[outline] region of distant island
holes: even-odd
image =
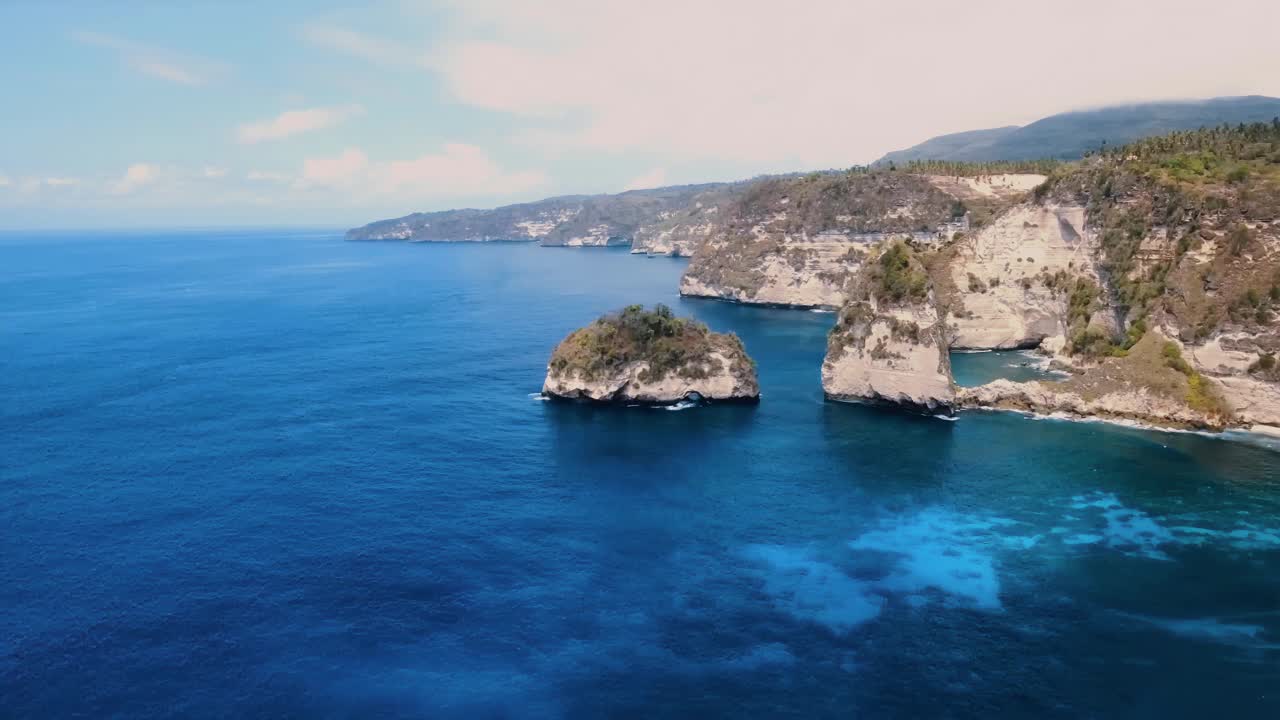
[[[675,316],[667,306],[659,304],[652,311],[635,304],[606,316],[570,334],[553,350],[542,392],[548,397],[613,403],[666,405],[686,401],[756,401],[760,396],[755,364],[736,335],[715,333],[699,321]]]

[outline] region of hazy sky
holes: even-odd
[[[1280,93],[1280,0],[1053,2],[1015,1],[637,0],[459,0],[331,3],[322,1],[97,3],[0,0],[0,89],[0,227],[38,227],[275,224],[346,226],[417,210],[493,205],[551,195],[747,177],[760,173],[849,166],[945,132],[1028,122],[1060,110],[1135,100]]]

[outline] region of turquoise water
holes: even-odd
[[[981,385],[1002,378],[1020,382],[1039,380],[1053,381],[1062,379],[1065,375],[1059,371],[1052,371],[1048,367],[1046,358],[1033,351],[994,351],[990,352],[954,352],[951,357],[953,374],[958,385],[967,387]]]
[[[532,717],[916,717],[1275,718],[1280,710],[1280,452],[1234,440],[974,412],[951,422],[822,401],[818,374],[831,314],[751,308],[675,296],[682,261],[598,249],[343,243],[335,232],[0,235],[0,398],[0,716]],[[761,367],[762,403],[678,410],[598,408],[536,400],[549,350],[567,331],[625,303],[661,301],[741,336]],[[958,373],[995,372],[957,359]]]

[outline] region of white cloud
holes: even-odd
[[[717,0],[652,0],[640,11],[633,3],[550,0],[534,4],[493,0],[453,0],[446,18],[448,43],[436,48],[429,63],[457,99],[468,104],[538,120],[545,139],[589,150],[663,152],[683,158],[719,158],[770,168],[843,166],[945,132],[1022,122],[1071,107],[1168,97],[1199,97],[1256,92],[1280,95],[1280,46],[1269,36],[1280,22],[1280,3],[1257,0],[1219,0],[1214,6],[1214,22],[1234,29],[1230,35],[1205,34],[1202,2],[1174,0],[1161,4],[1082,0],[1067,12],[1047,14],[1041,5],[1014,0],[953,4],[924,0],[877,3],[828,0],[785,4],[770,0],[741,0],[730,8]],[[1080,40],[1106,53],[1067,52],[1046,42],[1046,37]],[[1197,53],[1188,53],[1173,37],[1197,37]]]
[[[122,195],[131,193],[140,188],[155,183],[161,173],[156,165],[145,163],[135,163],[128,167],[124,175],[110,186],[109,190],[114,194]]]
[[[246,175],[246,179],[253,182],[275,182],[282,183],[291,180],[290,176],[282,173],[268,171],[250,170]]]
[[[75,177],[54,176],[45,178],[41,181],[44,186],[57,188],[62,187],[71,187],[80,185],[80,179]]]
[[[666,179],[666,171],[662,168],[656,168],[631,180],[623,189],[625,191],[630,190],[645,189],[661,187],[667,184]]]
[[[202,172],[203,177],[210,179],[220,179],[226,177],[229,171],[226,168],[214,166],[205,166]]]
[[[6,187],[11,186],[12,182],[10,178],[2,173],[0,173],[0,187]]]
[[[498,196],[515,194],[535,189],[548,183],[546,174],[536,171],[509,171],[498,165],[482,148],[462,143],[444,144],[440,152],[421,156],[411,160],[372,162],[362,150],[351,148],[334,157],[314,157],[305,159],[297,185],[301,189],[327,188],[348,190],[363,195],[396,195],[438,197],[486,195]]]
[[[422,65],[424,61],[422,53],[384,38],[374,36],[344,28],[316,22],[304,24],[300,31],[303,38],[312,44],[334,50],[384,66],[409,66]]]
[[[113,35],[95,32],[74,32],[71,37],[81,44],[107,49],[115,52],[123,63],[142,74],[174,83],[191,86],[201,85],[226,69],[221,63],[186,55],[162,48],[141,44]]]
[[[353,183],[365,170],[369,163],[367,155],[359,149],[348,149],[336,157],[317,157],[305,159],[299,181],[299,187],[341,187]]]
[[[350,118],[363,114],[363,108],[357,104],[338,107],[320,108],[286,111],[272,119],[240,125],[237,131],[237,138],[240,143],[249,144],[265,141],[282,139],[294,135],[338,125]]]

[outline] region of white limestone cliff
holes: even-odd
[[[720,353],[712,353],[710,364],[715,368],[705,377],[693,377],[670,373],[657,380],[645,380],[650,364],[642,361],[625,364],[606,377],[588,379],[578,372],[564,373],[548,372],[542,391],[547,396],[568,399],[579,399],[600,402],[626,402],[648,404],[670,404],[688,400],[725,401],[747,401],[759,399],[759,388],[753,372],[748,376],[734,370],[734,361]]]
[[[951,414],[955,398],[955,387],[951,376],[949,355],[943,327],[931,300],[902,307],[875,307],[873,301],[856,301],[846,306],[830,336],[827,354],[822,367],[822,385],[827,397],[834,400],[897,405],[932,413]]]
[[[1085,226],[1085,211],[1083,207],[1021,204],[998,216],[990,225],[957,242],[949,272],[956,291],[956,298],[949,321],[955,328],[953,346],[959,349],[1004,349],[1034,347],[1046,338],[1067,333],[1068,294],[1046,283],[1046,279],[1059,273],[1100,283],[1096,265],[1097,239]]]

